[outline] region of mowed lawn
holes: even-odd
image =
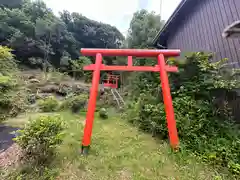
[[[103,120],[99,119],[96,115],[94,126],[91,148],[88,156],[83,156],[80,154],[82,134],[83,134],[83,122],[85,118],[84,114],[80,115],[73,115],[68,112],[60,112],[64,119],[68,125],[67,134],[62,145],[58,148],[56,160],[52,162],[51,168],[56,169],[59,173],[56,179],[59,180],[162,180],[166,179],[173,180],[208,180],[232,179],[219,173],[210,166],[204,164],[192,156],[172,152],[168,144],[154,139],[149,135],[141,132],[117,116],[114,117],[110,116],[109,119]],[[13,125],[15,121],[9,121],[9,123]]]

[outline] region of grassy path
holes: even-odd
[[[59,148],[56,160],[52,162],[51,169],[55,170],[56,169],[60,172],[56,179],[59,180],[168,180],[215,180],[228,179],[227,177],[217,178],[220,176],[213,169],[208,166],[198,162],[195,158],[182,155],[183,154],[174,155],[171,151],[167,143],[163,142],[158,142],[149,135],[142,133],[119,118],[110,118],[106,120],[95,119],[92,144],[89,155],[86,157],[80,155],[81,140],[82,136],[84,115],[79,116],[75,116],[67,112],[61,112],[61,114],[68,123],[67,135],[65,138],[64,142]],[[32,174],[30,178],[39,179]],[[12,119],[9,124],[15,124]]]
[[[149,135],[144,134],[118,118],[111,118],[107,120],[103,120],[97,119],[95,120],[91,150],[88,157],[80,157],[78,151],[80,147],[82,134],[82,124],[80,123],[70,116],[69,125],[69,132],[71,132],[66,138],[62,146],[59,151],[59,157],[63,166],[63,170],[58,179],[69,179],[104,180],[131,180],[129,179],[144,180],[177,179],[182,180],[199,179],[197,180],[215,179],[216,175],[213,170],[199,163],[192,158],[179,157],[174,156],[165,142],[157,142]],[[68,117],[69,115],[66,114],[63,116]]]

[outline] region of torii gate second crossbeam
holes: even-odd
[[[89,70],[93,71],[92,83],[92,87],[91,87],[85,126],[84,130],[84,134],[82,142],[82,153],[87,154],[90,146],[94,117],[94,112],[95,112],[98,88],[100,77],[100,71],[146,71],[159,72],[162,88],[163,98],[165,106],[167,124],[169,135],[170,144],[173,149],[177,149],[179,145],[179,142],[174,114],[174,112],[170,90],[168,77],[167,72],[177,72],[178,68],[175,66],[170,66],[165,63],[165,57],[178,56],[180,55],[180,50],[158,50],[136,49],[85,49],[81,49],[81,54],[87,56],[96,56],[95,64],[88,65],[84,67],[84,70]],[[102,56],[128,56],[128,66],[109,66],[102,64]],[[152,66],[133,66],[132,57],[156,57],[158,61],[158,65]]]

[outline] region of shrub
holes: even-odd
[[[2,75],[8,75],[16,72],[17,68],[17,65],[15,61],[14,60],[14,55],[11,53],[12,49],[0,45],[0,71]]]
[[[48,73],[47,76],[47,80],[50,82],[54,82],[58,84],[59,84],[63,81],[68,81],[72,79],[65,73],[60,72],[57,70],[53,70],[53,71]]]
[[[64,134],[63,131],[65,127],[65,125],[60,116],[56,116],[50,115],[52,116],[41,116],[35,119],[30,119],[24,128],[24,129],[18,131],[20,135],[15,138],[15,140],[20,146],[24,152],[25,158],[26,160],[30,160],[35,163],[40,164],[46,163],[52,160],[52,158],[55,154],[55,150],[58,145],[62,142]]]
[[[99,112],[99,117],[103,119],[107,119],[108,118],[108,114],[106,109],[105,108],[101,108]]]
[[[5,94],[4,93],[0,95],[0,120],[3,120],[7,118],[8,117],[14,117],[18,115],[19,113],[24,112],[27,108],[27,103],[26,92],[23,90],[19,91],[15,91],[9,92]]]
[[[63,103],[62,103],[60,108],[63,109],[71,109],[72,112],[75,113],[79,112],[79,110],[84,109],[85,106],[88,98],[89,97],[85,94],[83,94],[75,96],[73,93],[72,95],[71,95],[65,99]]]
[[[79,78],[84,77],[84,79],[87,83],[91,78],[91,72],[85,71],[83,69],[84,66],[87,65],[91,64],[92,63],[90,59],[87,57],[82,56],[82,57],[78,58],[80,59],[72,60],[70,62],[70,68],[73,74],[74,78],[78,79]]]
[[[3,120],[9,117],[15,116],[22,112],[26,110],[27,99],[26,97],[27,95],[26,90],[21,87],[22,82],[20,80],[17,76],[17,66],[12,53],[11,55],[11,49],[10,49],[6,47],[0,46],[0,99],[0,120]]]
[[[59,105],[58,101],[54,96],[50,96],[42,100],[40,100],[38,104],[39,104],[40,109],[44,112],[53,112],[57,110],[58,109],[58,105]]]
[[[214,63],[209,63],[211,56],[201,53],[196,53],[186,57],[185,64],[179,64],[180,69],[178,74],[173,73],[168,76],[171,83],[171,89],[179,137],[181,142],[181,147],[188,151],[192,151],[208,162],[226,167],[232,172],[236,174],[240,173],[239,165],[240,163],[240,134],[239,127],[234,124],[230,109],[227,105],[227,101],[228,97],[225,97],[225,106],[222,108],[216,105],[217,96],[216,91],[223,91],[227,96],[235,88],[239,87],[238,81],[233,78],[234,71],[223,70],[222,64],[226,61],[224,60]],[[134,100],[129,106],[127,110],[127,117],[130,122],[133,123],[143,130],[150,132],[163,139],[168,139],[168,132],[166,124],[166,118],[163,101],[161,96],[156,98],[154,92],[161,94],[161,90],[154,88],[158,86],[159,80],[155,80],[154,74],[140,74],[141,78],[137,77],[136,84],[140,80],[141,91],[131,94]],[[142,82],[146,82],[145,86]]]
[[[71,86],[67,84],[60,84],[58,89],[57,93],[63,96],[65,96],[71,93],[73,90]]]
[[[10,76],[6,76],[0,75],[0,90],[1,92],[5,92],[12,89],[17,86],[17,81],[14,77]]]

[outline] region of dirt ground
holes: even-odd
[[[0,128],[0,168],[6,168],[13,165],[18,161],[21,156],[21,151],[19,147],[19,146],[11,139],[15,137],[14,131],[18,130],[18,128],[11,127],[9,126],[1,125]]]

